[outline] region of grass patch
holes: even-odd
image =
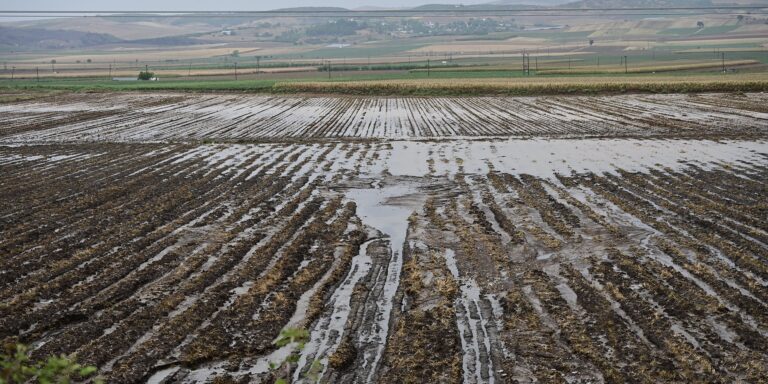
[[[711,69],[722,68],[723,61],[711,61],[706,63],[666,64],[668,65],[653,65],[637,67],[629,67],[626,69],[622,66],[610,66],[601,68],[591,67],[581,67],[570,69],[562,69],[542,70],[537,73],[541,75],[556,75],[579,74],[614,74],[629,73],[643,73],[668,72],[701,69]],[[760,64],[758,60],[726,60],[725,63],[726,68],[731,68],[737,66]]]
[[[57,91],[45,89],[34,92],[20,92],[0,93],[0,104],[28,101],[44,98],[57,95],[62,93],[61,91]]]

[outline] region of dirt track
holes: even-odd
[[[253,116],[268,98],[224,96],[151,96],[141,101],[148,110],[163,109],[155,123],[136,111],[137,94],[96,101],[93,95],[73,95],[63,101],[0,105],[0,251],[0,340],[15,338],[32,346],[36,356],[75,352],[83,362],[98,365],[108,382],[271,382],[286,370],[271,371],[269,362],[280,363],[290,351],[272,343],[284,327],[305,328],[311,337],[290,367],[292,379],[301,382],[455,382],[478,383],[549,382],[759,382],[768,376],[768,140],[763,94],[724,98],[713,95],[622,98],[455,99],[449,102],[486,111],[485,105],[519,105],[507,113],[524,114],[521,104],[558,106],[545,115],[555,131],[530,130],[526,139],[499,137],[469,140],[483,125],[479,116],[467,111],[461,132],[433,119],[420,107],[445,108],[448,102],[414,99],[403,104],[424,114],[417,131],[443,135],[436,141],[392,140],[380,123],[367,130],[327,129],[285,113],[264,121]],[[564,110],[565,105],[638,104],[640,99],[659,107],[610,120],[586,107]],[[285,127],[275,143],[203,144],[198,140],[266,137],[271,123]],[[524,120],[497,113],[499,136],[516,135]],[[604,123],[611,138],[573,138],[590,130],[586,115]],[[388,100],[344,100],[367,107],[346,122],[366,119]],[[192,111],[212,102],[225,106],[214,118],[195,119]],[[367,142],[352,142],[346,132],[369,132]],[[639,127],[665,117],[670,121],[650,132]],[[295,98],[303,105],[343,102]]]

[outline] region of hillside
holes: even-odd
[[[564,4],[569,2],[569,0],[496,0],[487,4],[509,6],[516,5],[520,5],[533,6],[531,5],[540,6],[556,6]]]
[[[768,1],[763,0],[757,1],[722,0],[723,1],[703,0],[578,0],[580,1],[571,2],[561,5],[562,8],[640,8],[657,7],[661,8],[680,7],[707,7],[731,5],[760,5],[765,4],[768,8]]]
[[[294,7],[290,8],[278,8],[271,11],[276,13],[281,12],[346,12],[350,9],[339,7]]]
[[[95,46],[118,42],[121,40],[116,37],[108,34],[76,31],[68,30],[51,30],[39,28],[26,28],[0,27],[0,47],[10,48],[37,49],[49,49],[78,48]]]
[[[523,1],[506,1],[481,4],[467,5],[443,4],[428,4],[411,8],[412,10],[429,11],[440,11],[463,10],[511,10],[537,8],[546,8],[546,5],[553,1],[547,1],[543,2],[545,5],[532,5],[533,1],[521,0]],[[537,0],[536,3],[540,3]]]
[[[106,18],[100,17],[78,18],[62,18],[24,21],[4,24],[9,27],[23,27],[50,30],[62,30],[108,34],[120,39],[129,40],[150,39],[164,37],[184,35],[214,31],[221,27],[209,25],[208,20],[201,19],[158,17],[153,18],[137,16],[133,18]]]

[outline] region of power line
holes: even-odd
[[[763,14],[768,8],[764,6],[712,6],[708,7],[644,7],[622,8],[611,7],[603,8],[553,8],[475,9],[458,8],[454,9],[436,9],[366,10],[362,11],[352,10],[320,9],[273,10],[263,11],[186,11],[182,10],[166,11],[101,11],[77,10],[0,10],[0,16],[8,18],[26,18],[46,16],[51,17],[96,17],[119,18],[163,16],[170,17],[216,17],[220,18],[266,17],[393,17],[415,16],[450,17],[460,15],[493,16],[540,16],[557,17],[574,16],[580,14],[606,16],[675,16],[692,12],[711,13],[725,15],[737,13]]]
[[[103,14],[73,15],[43,14],[25,15],[15,14],[5,15],[0,12],[0,18],[39,18],[43,17],[60,18],[126,18],[149,17],[196,18],[234,18],[263,17],[280,18],[284,17],[297,18],[317,18],[340,17],[365,18],[382,18],[413,17],[413,14],[388,14],[366,15],[344,13],[315,15],[305,14],[189,14],[135,14],[131,15],[121,14]],[[688,16],[702,15],[702,13],[688,14],[682,13],[590,13],[581,15],[570,13],[502,13],[491,11],[487,13],[473,13],[472,16],[498,17],[508,16],[527,17],[558,17],[599,16],[603,17],[608,16],[622,17],[639,16]],[[425,14],[419,16],[426,16],[436,18],[447,18],[461,16],[453,14]],[[744,14],[744,12],[719,12],[706,14],[727,16]],[[767,15],[768,11],[764,12],[751,12],[750,15]]]
[[[344,13],[374,14],[379,13],[422,13],[427,14],[437,12],[466,13],[491,12],[540,12],[559,11],[578,12],[601,11],[649,11],[664,10],[668,11],[691,10],[711,11],[716,10],[739,10],[768,9],[768,6],[748,6],[720,6],[698,7],[641,7],[623,8],[617,7],[595,8],[545,8],[541,7],[531,8],[516,8],[512,9],[498,8],[480,9],[476,8],[468,9],[464,8],[448,9],[396,9],[374,10],[350,10],[328,9],[309,9],[253,11],[218,11],[214,10],[200,11],[177,10],[169,11],[119,11],[57,10],[0,10],[0,13],[12,14],[16,13],[35,14],[45,13],[68,14],[108,13],[123,14],[207,14],[303,14]]]

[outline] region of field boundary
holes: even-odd
[[[636,94],[650,93],[658,94],[696,93],[767,92],[768,88],[768,81],[745,81],[741,82],[713,82],[699,83],[695,82],[675,83],[654,82],[642,83],[598,83],[586,84],[582,83],[544,84],[503,84],[481,83],[468,85],[460,84],[419,85],[405,86],[395,83],[364,84],[348,83],[278,83],[270,90],[275,93],[292,94],[308,94],[325,95],[329,94],[381,96],[522,96]]]
[[[91,93],[100,92],[156,92],[211,93],[288,94],[315,96],[327,95],[374,96],[516,96],[650,94],[758,92],[768,92],[768,78],[759,77],[755,79],[707,78],[689,80],[685,78],[662,78],[658,79],[640,78],[613,79],[584,77],[569,79],[559,79],[545,78],[520,80],[516,79],[489,79],[481,81],[464,81],[428,80],[402,81],[376,80],[372,81],[298,82],[251,83],[247,81],[239,82],[168,82],[140,83],[127,85],[109,83],[99,84],[36,83],[29,82],[16,84],[0,82],[0,93],[6,96],[15,92],[62,91]],[[6,97],[0,103],[14,99]]]

